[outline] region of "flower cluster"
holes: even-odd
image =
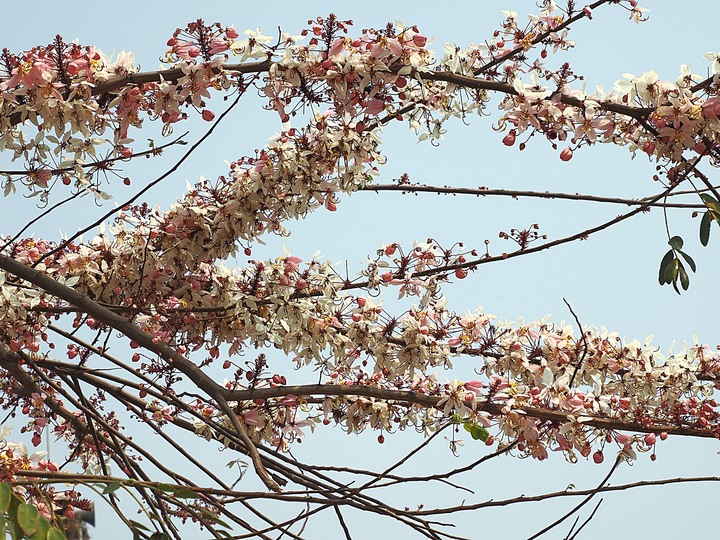
[[[50,521],[54,521],[59,516],[72,518],[76,509],[88,509],[87,502],[80,498],[79,493],[72,489],[59,490],[52,485],[46,485],[41,482],[35,483],[14,484],[12,496],[18,497],[23,502],[33,504],[38,510],[40,515]],[[6,426],[0,428],[0,483],[12,483],[22,476],[22,471],[28,471],[45,472],[49,474],[59,474],[59,468],[56,463],[47,459],[47,452],[35,452],[29,455],[25,444],[18,442],[10,442],[6,440],[12,431],[12,427]]]
[[[66,187],[74,183],[80,189],[100,190],[99,174],[108,169],[113,162],[131,157],[129,129],[142,127],[142,114],[163,121],[165,134],[172,132],[171,125],[187,117],[186,108],[195,109],[208,121],[214,119],[214,113],[205,107],[211,89],[228,91],[237,81],[222,72],[221,65],[228,59],[225,53],[235,44],[236,30],[197,22],[189,25],[182,33],[179,29],[167,44],[171,47],[167,55],[168,69],[159,73],[166,73],[169,80],[160,75],[149,82],[134,78],[138,71],[133,54],[121,51],[113,60],[95,47],[66,43],[59,35],[49,44],[16,54],[4,49],[0,55],[0,150],[12,153],[12,160],[23,162],[26,172],[21,178],[34,191],[49,190],[60,180]],[[6,173],[5,196],[14,191],[16,178]],[[193,41],[181,41],[183,36]]]

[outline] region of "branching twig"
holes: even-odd
[[[570,535],[572,531],[577,523],[577,519],[573,526],[566,537],[566,540],[574,540],[584,527],[592,520],[603,501],[603,499],[600,499],[593,510],[590,515],[581,525],[574,534]]]
[[[527,198],[556,199],[636,206],[689,209],[698,210],[706,208],[705,204],[697,203],[670,203],[657,200],[648,205],[646,199],[634,199],[598,196],[576,193],[536,191],[504,189],[478,188],[467,188],[447,186],[437,186],[422,184],[405,185],[401,184],[373,184],[361,187],[358,191],[373,192],[429,193],[455,195],[466,195],[479,197],[492,196],[501,196],[515,198]],[[688,193],[698,193],[694,190]]]
[[[529,538],[528,540],[533,540],[539,537],[561,523],[590,501],[599,491],[605,484],[616,470],[620,464],[624,459],[622,452],[620,452],[617,457],[611,469],[595,490],[594,490],[582,501],[565,514],[552,523]]]
[[[586,336],[582,326],[579,320],[572,307],[564,297],[563,300],[566,305],[574,318],[581,336],[584,349],[582,354],[580,358],[577,362],[574,368],[573,373],[568,385],[569,388],[572,388],[576,375],[581,367],[587,354],[588,350],[588,345]]]

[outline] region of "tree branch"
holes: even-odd
[[[478,197],[493,196],[502,196],[516,198],[558,199],[616,204],[621,204],[629,206],[638,206],[668,208],[705,209],[706,205],[699,203],[694,204],[688,203],[668,203],[657,200],[649,204],[643,199],[633,199],[599,196],[576,193],[574,194],[562,192],[543,192],[522,190],[494,189],[482,187],[478,188],[466,188],[417,184],[408,185],[404,184],[373,184],[361,187],[358,191],[377,192],[426,193],[460,195],[469,195]]]

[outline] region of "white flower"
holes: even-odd
[[[712,67],[711,67],[713,75],[720,74],[720,53],[714,52],[708,52],[704,54],[704,58],[712,61]]]
[[[545,99],[550,96],[552,92],[548,90],[539,90],[539,84],[534,84],[531,86],[525,86],[519,78],[516,78],[513,82],[513,86],[520,96],[522,96],[532,101]],[[535,81],[533,82],[537,83],[536,75],[533,73]]]
[[[260,27],[255,30],[246,29],[244,33],[249,39],[234,42],[230,47],[234,54],[241,55],[241,60],[245,60],[249,58],[265,58],[266,54],[266,45],[274,40],[270,37],[262,34]]]
[[[15,454],[19,455],[31,462],[37,462],[43,459],[47,456],[48,452],[44,451],[39,451],[32,454],[28,456],[28,451],[26,445],[22,443],[18,442],[7,442],[7,448],[11,450]]]

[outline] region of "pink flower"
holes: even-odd
[[[468,381],[464,383],[464,387],[468,390],[477,394],[480,393],[481,389],[485,387],[486,385],[482,381],[476,380],[471,380],[473,381]]]
[[[337,38],[331,45],[328,55],[332,57],[338,55],[343,51],[345,42],[345,38]]]
[[[43,188],[48,188],[48,182],[52,176],[52,172],[48,169],[40,169],[35,174],[35,183],[39,186]]]
[[[192,43],[183,41],[176,41],[171,50],[179,57],[185,60],[191,60],[195,58],[200,54],[200,50],[197,46]]]
[[[383,111],[385,106],[384,102],[380,100],[372,100],[367,103],[365,111],[371,115],[376,115]]]
[[[413,43],[416,47],[420,48],[424,47],[427,43],[427,37],[421,34],[415,34],[413,37]]]
[[[21,84],[29,88],[32,88],[39,85],[44,85],[52,81],[54,77],[52,70],[53,66],[43,59],[38,59],[34,58],[28,53],[26,60],[13,69],[11,78],[1,86],[4,89],[12,89]]]
[[[559,434],[556,434],[555,438],[561,450],[567,450],[573,447],[572,446],[572,445],[567,439],[564,435],[557,433]]]
[[[39,460],[37,466],[39,470],[46,470],[52,472],[56,472],[59,470],[57,464],[53,462],[48,460],[42,459],[43,460]]]
[[[259,426],[259,409],[255,408],[248,411],[243,414],[243,419],[244,423],[250,425],[255,426]]]
[[[633,439],[630,435],[620,433],[615,435],[615,439],[617,443],[623,445],[623,446],[627,446],[633,442]]]
[[[218,54],[225,51],[229,49],[229,47],[226,41],[222,39],[216,37],[211,40],[209,44],[209,53],[212,55]]]
[[[303,260],[301,258],[296,256],[289,255],[283,259],[283,264],[284,262],[286,272],[295,272],[300,273],[300,264]]]

